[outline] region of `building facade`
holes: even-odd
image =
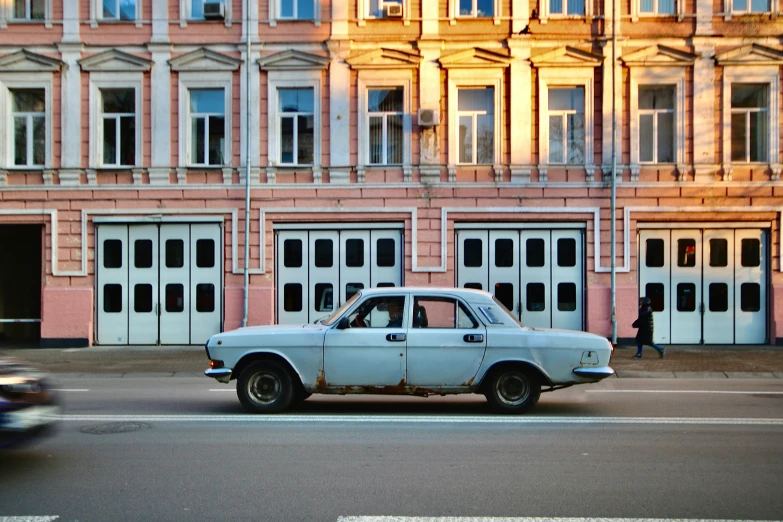
[[[425,284],[489,289],[527,325],[580,329],[611,336],[611,227],[614,218],[618,337],[630,338],[640,295],[653,298],[657,342],[677,344],[779,344],[783,337],[783,283],[779,257],[782,202],[780,121],[783,48],[780,0],[366,0],[10,0],[0,10],[0,340],[59,346],[203,343],[211,334],[241,326],[244,314],[244,266],[248,262],[248,324],[310,322],[326,316],[360,288]],[[617,212],[611,215],[611,172],[616,172]],[[250,184],[249,213],[245,204],[245,182]]]

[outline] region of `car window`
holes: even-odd
[[[497,298],[493,296],[493,300],[497,305],[497,309],[504,314],[504,316],[508,317],[515,323],[520,326],[524,326]]]
[[[342,305],[338,310],[325,320],[321,323],[328,326],[333,324],[348,309],[362,296],[361,291],[355,294]]]
[[[350,328],[402,328],[404,325],[404,316],[405,296],[380,296],[369,298],[363,302],[354,310],[348,316]]]
[[[417,296],[414,299],[412,328],[431,328],[470,329],[478,327],[478,322],[463,303],[454,298],[442,297]]]

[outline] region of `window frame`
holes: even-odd
[[[179,166],[189,168],[222,168],[232,165],[232,141],[231,137],[232,123],[232,93],[233,71],[223,71],[210,73],[198,72],[179,72],[179,128],[178,132],[179,142]],[[223,164],[207,164],[191,162],[191,132],[190,89],[224,89],[224,141]]]
[[[658,6],[659,0],[653,0],[655,8],[653,12],[641,12],[641,0],[631,0],[631,22],[638,22],[640,18],[668,18],[676,16],[678,22],[682,22],[685,16],[684,9],[685,0],[674,0],[674,11],[671,13],[658,13]]]
[[[767,126],[769,125],[769,101],[770,93],[768,84],[763,84],[767,98],[767,102],[765,107],[753,107],[737,108],[731,107],[731,101],[729,98],[730,110],[729,118],[732,122],[734,114],[743,114],[745,121],[744,129],[745,133],[745,146],[746,152],[744,160],[731,160],[737,163],[749,164],[762,163],[768,163],[769,157],[769,152],[767,149],[767,158],[760,160],[750,160],[751,150],[750,144],[751,136],[751,128],[750,117],[751,113],[764,114]],[[744,82],[732,82],[731,87],[735,85],[757,85]],[[730,145],[733,140],[733,136],[730,137]],[[730,153],[732,155],[733,149]]]
[[[448,5],[449,11],[449,22],[451,26],[462,20],[492,20],[494,25],[499,25],[501,20],[502,4],[502,0],[493,0],[493,15],[485,17],[479,17],[476,12],[477,8],[477,0],[472,0],[473,4],[472,13],[467,15],[460,14],[459,3],[460,5],[460,0],[450,0]]]
[[[6,170],[26,170],[24,171],[51,169],[53,161],[52,142],[52,84],[53,80],[52,73],[45,73],[26,73],[21,77],[16,73],[0,73],[0,121],[4,122],[5,134],[5,139],[0,140],[0,166]],[[45,138],[44,165],[14,165],[14,127],[12,90],[18,89],[44,89],[45,101]],[[27,151],[29,159],[31,151]]]
[[[722,105],[723,131],[722,140],[724,169],[731,170],[731,165],[768,165],[775,171],[775,165],[779,165],[780,121],[779,107],[780,89],[779,67],[775,65],[761,66],[747,66],[725,65],[723,74]],[[767,84],[767,112],[768,116],[767,125],[767,160],[746,162],[733,161],[731,157],[731,90],[732,84]]]
[[[180,0],[180,27],[187,27],[187,22],[212,22],[212,20],[207,20],[203,17],[199,18],[194,18],[192,15],[192,2],[195,0]],[[231,27],[232,23],[232,0],[212,0],[215,1],[219,1],[223,3],[225,7],[225,17],[224,22],[226,27]]]
[[[559,116],[561,119],[563,131],[563,162],[557,163],[549,161],[548,164],[555,165],[581,165],[577,163],[568,163],[567,159],[569,154],[568,141],[567,137],[568,133],[567,116],[579,114],[579,112],[575,109],[560,109],[556,110],[548,110],[547,121],[550,124],[552,116]],[[558,85],[556,86],[552,85],[547,92],[547,97],[549,94],[549,90],[556,89],[570,89],[583,87],[579,85],[575,86]],[[551,159],[551,147],[549,150],[549,159]],[[548,142],[548,147],[551,143],[551,138]],[[583,118],[585,116],[583,112]],[[551,132],[549,136],[551,137]]]
[[[504,78],[505,68],[484,69],[479,75],[475,69],[448,69],[448,126],[449,130],[448,149],[448,159],[449,165],[462,167],[471,165],[482,166],[498,166],[502,161],[504,98]],[[483,164],[471,163],[460,163],[459,158],[458,138],[459,126],[458,96],[460,88],[473,88],[476,87],[494,87],[494,137],[493,157],[490,163]]]
[[[294,87],[289,86],[285,87],[278,87],[275,92],[276,100],[278,109],[277,116],[277,120],[275,123],[274,131],[278,136],[282,136],[282,123],[284,118],[291,118],[293,121],[293,135],[294,139],[293,156],[297,160],[289,163],[283,163],[282,158],[282,150],[278,149],[279,166],[290,167],[298,167],[303,166],[308,167],[312,166],[312,163],[298,163],[299,152],[298,133],[299,121],[299,117],[312,116],[315,122],[315,100],[313,99],[313,113],[296,111],[292,112],[284,112],[279,110],[279,96],[280,90],[290,89],[309,90],[313,90],[313,98],[315,95],[315,91],[310,87]],[[313,142],[315,139],[315,128],[313,128]],[[282,147],[282,140],[280,144]]]
[[[90,72],[89,109],[90,124],[89,137],[89,164],[91,169],[117,169],[140,168],[142,164],[143,152],[143,73],[121,72]],[[101,89],[121,89],[135,89],[135,165],[108,164],[104,162],[103,154],[104,118]]]
[[[686,128],[685,100],[686,92],[686,67],[630,67],[630,104],[631,118],[630,122],[631,166],[646,165],[670,165],[666,163],[658,163],[656,157],[654,162],[640,162],[640,113],[638,96],[639,86],[660,86],[675,85],[674,132],[674,159],[673,164],[680,168],[685,162]]]
[[[137,28],[141,28],[143,26],[142,21],[142,4],[144,0],[135,0],[135,16],[133,20],[123,20],[120,18],[108,18],[103,16],[103,2],[106,0],[90,0],[91,6],[90,12],[91,14],[90,20],[92,29],[98,27],[99,23],[118,23],[129,24],[133,23]],[[121,0],[113,0],[118,3],[118,9]]]
[[[314,24],[314,26],[320,26],[321,22],[321,5],[320,1],[312,0],[308,0],[314,2],[314,10],[312,19],[301,19],[295,16],[293,17],[284,17],[282,14],[282,2],[287,0],[271,0],[269,3],[269,23],[270,27],[275,27],[280,22],[309,22]],[[307,0],[291,0],[297,3],[295,11],[298,11],[298,4],[302,1],[309,1]]]
[[[34,119],[43,119],[44,123],[44,134],[46,125],[46,93],[44,89],[44,108],[43,112],[17,112],[13,110],[13,105],[14,91],[23,89],[13,89],[9,91],[11,99],[11,125],[13,129],[12,145],[11,150],[14,151],[14,157],[13,166],[19,168],[30,168],[43,167],[45,163],[46,140],[44,135],[44,163],[40,164],[34,163]],[[16,122],[20,117],[24,117],[26,142],[25,145],[25,163],[21,164],[17,164],[15,160],[15,153],[16,145],[15,134]],[[41,91],[41,89],[33,89]]]
[[[274,71],[270,70],[268,74],[267,90],[268,118],[268,155],[270,167],[283,168],[316,168],[321,166],[321,141],[322,137],[321,120],[322,105],[321,92],[322,70]],[[281,163],[281,142],[277,131],[280,120],[278,90],[282,88],[312,88],[314,98],[313,115],[314,119],[313,154],[313,164]]]
[[[747,0],[747,10],[738,10],[734,9],[734,0],[724,0],[724,21],[730,21],[733,16],[742,16],[765,15],[772,15],[772,6],[773,0],[767,0],[767,9],[764,11],[751,11],[752,0]]]
[[[416,307],[420,300],[438,302],[448,302],[453,301],[455,305],[454,327],[449,327],[427,326],[421,329],[438,330],[473,330],[478,329],[484,326],[483,322],[478,318],[478,314],[460,297],[445,295],[436,295],[424,293],[410,294],[411,315],[415,314]],[[459,322],[459,313],[460,309],[471,319],[473,326],[469,327],[460,327]],[[413,321],[411,321],[410,328],[413,329]]]
[[[411,159],[411,139],[412,129],[410,96],[412,85],[412,76],[410,71],[373,71],[359,70],[358,87],[360,95],[358,99],[358,110],[359,116],[358,135],[362,141],[359,148],[358,165],[370,167],[409,166]],[[370,142],[369,133],[368,90],[378,88],[399,88],[403,88],[403,104],[402,111],[403,133],[402,139],[403,155],[401,164],[382,163],[378,164],[370,163]]]
[[[44,23],[46,28],[52,28],[52,0],[44,0],[44,15],[43,19],[33,19],[29,17],[17,18],[14,15],[14,11],[13,0],[6,5],[0,5],[0,29],[6,29],[8,23]],[[26,12],[30,12],[32,7],[31,0],[25,0]]]
[[[594,8],[592,0],[585,0],[584,14],[572,14],[552,13],[550,9],[550,0],[539,0],[539,20],[541,24],[546,24],[549,19],[572,19],[579,20],[584,19],[591,20],[593,16],[593,10]],[[637,1],[639,0],[632,0],[632,4]],[[567,0],[564,0],[564,7],[566,4]]]
[[[552,68],[542,68],[538,70],[539,98],[538,122],[539,126],[539,164],[545,166],[552,165],[563,166],[567,168],[588,167],[595,164],[594,153],[595,130],[594,125],[594,67]],[[549,108],[548,104],[549,88],[572,87],[584,87],[584,99],[585,152],[585,164],[554,164],[549,162],[550,153],[549,146]]]

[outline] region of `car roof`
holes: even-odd
[[[363,296],[367,296],[379,294],[383,295],[402,292],[407,293],[421,293],[433,296],[441,295],[458,296],[469,302],[488,303],[493,303],[492,294],[486,291],[466,288],[446,287],[404,286],[402,287],[388,287],[364,289],[361,292]]]

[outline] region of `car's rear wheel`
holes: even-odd
[[[531,372],[522,368],[509,367],[500,369],[493,373],[487,390],[485,394],[492,410],[498,413],[525,413],[538,403],[541,391],[541,386],[537,377]]]
[[[253,363],[246,367],[239,376],[237,386],[238,397],[245,410],[251,413],[274,413],[282,411],[290,405],[293,397],[293,388],[290,374],[286,368],[274,361],[262,361]]]

